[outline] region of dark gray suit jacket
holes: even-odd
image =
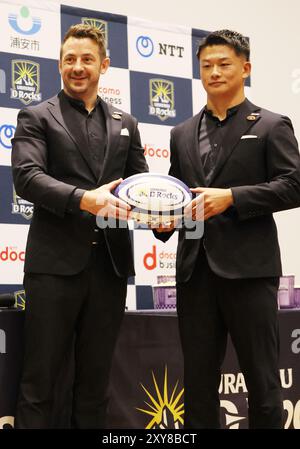
[[[221,188],[232,188],[234,205],[223,213],[209,219],[205,222],[203,238],[195,240],[185,239],[185,229],[180,230],[177,257],[177,281],[186,282],[192,274],[199,251],[200,245],[204,245],[210,267],[218,275],[225,278],[244,278],[281,276],[281,261],[276,226],[271,213],[300,206],[300,160],[298,147],[290,119],[258,107],[246,100],[241,106],[232,121],[222,145],[222,150],[218,157],[213,176],[209,185],[206,184],[198,146],[198,130],[203,111],[172,129],[171,136],[171,161],[170,174],[180,179],[190,187],[203,186]],[[161,240],[167,240],[171,234],[155,234]]]
[[[121,177],[125,178],[136,173],[148,171],[135,118],[124,112],[119,115],[114,113],[121,111],[102,101],[102,105],[106,119],[107,137],[108,141],[103,168],[101,175],[96,173],[87,148],[88,144],[84,139],[82,134],[72,123],[72,108],[63,96],[56,96],[38,105],[20,111],[12,149],[12,168],[15,187],[18,194],[23,198],[34,203],[34,213],[29,232],[26,251],[25,272],[70,275],[80,272],[88,262],[91,249],[91,242],[94,238],[95,216],[78,209],[70,212],[68,208],[69,200],[76,188],[88,190],[93,189]],[[134,275],[132,251],[128,228],[124,229],[105,229],[104,234],[115,271],[120,276]],[[121,134],[121,128],[127,128],[129,135]]]

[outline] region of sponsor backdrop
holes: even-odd
[[[58,58],[61,39],[70,25],[81,22],[93,24],[101,29],[105,35],[111,66],[106,74],[100,78],[99,94],[104,100],[136,116],[138,120],[146,158],[152,172],[167,173],[169,166],[169,137],[171,128],[199,111],[205,100],[205,94],[199,78],[198,63],[195,53],[199,39],[207,34],[209,27],[202,29],[148,21],[127,16],[66,5],[58,1],[37,2],[33,0],[0,0],[0,27],[1,31],[0,50],[0,223],[1,230],[0,245],[0,289],[5,285],[17,285],[21,290],[23,262],[26,238],[33,209],[32,205],[16,195],[12,182],[10,166],[11,150],[11,140],[15,131],[18,111],[22,108],[39,103],[56,94],[62,88],[58,68]],[[175,256],[177,241],[177,233],[165,246],[154,238],[151,231],[132,229],[137,276],[129,281],[127,304],[129,310],[153,308],[152,286],[163,280],[173,279],[175,272]],[[290,241],[295,234],[297,212],[278,214],[280,227],[284,226],[290,230],[281,234],[284,267],[290,272],[299,271]],[[298,93],[299,69],[293,71],[293,92]],[[251,98],[249,79],[246,87],[247,95]]]
[[[173,126],[198,112],[205,101],[205,93],[201,85],[195,53],[197,41],[210,30],[232,25],[225,24],[222,12],[222,25],[210,14],[213,27],[205,26],[201,29],[147,21],[97,10],[77,8],[57,2],[26,0],[0,0],[0,259],[0,293],[14,292],[18,307],[23,308],[25,301],[22,283],[26,238],[34,206],[17,196],[13,186],[10,167],[11,141],[15,131],[18,111],[22,108],[36,104],[56,94],[62,88],[57,66],[61,37],[72,23],[93,23],[105,33],[111,64],[109,71],[101,79],[99,95],[105,100],[137,117],[147,160],[152,172],[167,173],[169,166],[169,134]],[[178,339],[176,320],[172,317],[144,316],[127,315],[114,361],[113,384],[113,400],[110,412],[111,425],[118,427],[181,427],[183,406],[181,356]],[[154,238],[151,231],[134,229],[131,225],[136,269],[136,277],[129,280],[127,302],[128,310],[153,308],[152,287],[162,279],[175,275],[177,235],[173,236],[167,244],[163,244]],[[300,428],[300,405],[299,386],[296,381],[299,376],[299,313],[286,313],[280,317],[283,335],[281,370],[287,428]],[[269,90],[265,88],[265,75],[267,55],[260,50],[260,41],[264,36],[254,33],[250,37],[254,43],[256,56],[255,67],[263,86],[256,102],[262,97],[265,105],[292,116],[297,130],[296,97],[300,92],[300,70],[295,57],[285,60],[285,64],[277,64],[271,75],[282,88],[282,95],[273,95],[274,85]],[[0,428],[13,423],[15,392],[14,388],[19,376],[22,314],[16,311],[11,324],[13,310],[1,313],[0,338],[0,378],[5,380],[0,391],[8,395],[9,408],[0,408]],[[224,427],[237,428],[246,426],[246,394],[244,381],[233,359],[225,368],[220,387]],[[299,216],[296,211],[277,216],[281,228],[290,230],[281,234],[284,267],[300,276],[296,255],[298,228],[296,223]],[[204,11],[199,14],[199,23],[211,23]],[[273,27],[273,34],[284,26],[278,13],[278,27]],[[257,78],[253,77],[257,92],[260,86]],[[252,90],[247,86],[247,95],[251,98]],[[275,47],[277,56],[277,46],[272,42],[270,53]],[[115,2],[111,7],[116,11]],[[257,19],[260,26],[260,15]]]
[[[58,59],[61,39],[70,25],[81,22],[95,25],[101,29],[105,35],[111,66],[106,75],[100,79],[99,95],[106,101],[133,114],[138,119],[146,158],[152,172],[167,173],[169,166],[169,137],[171,128],[196,113],[205,97],[202,90],[199,98],[200,84],[195,51],[199,37],[205,35],[207,31],[178,26],[158,24],[117,14],[79,8],[57,3],[28,1],[18,2],[0,0],[1,11],[0,20],[1,38],[0,47],[0,233],[0,291],[22,291],[23,266],[26,238],[34,206],[17,196],[13,186],[10,166],[11,140],[15,131],[18,111],[22,108],[37,104],[56,94],[62,88],[58,68]],[[175,273],[177,234],[165,245],[155,239],[149,230],[135,229],[132,223],[132,233],[136,270],[136,277],[129,280],[127,303],[128,310],[153,308],[152,286],[160,280],[171,280]]]

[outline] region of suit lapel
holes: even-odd
[[[116,149],[118,145],[123,122],[122,117],[122,112],[114,108],[103,100],[101,100],[101,104],[105,115],[106,120],[107,140],[107,146],[103,166],[103,168],[98,180],[98,184],[105,182],[105,177],[109,174],[110,170],[110,164],[114,164],[114,160],[116,156]]]
[[[48,109],[57,122],[62,126],[73,141],[74,142],[87,165],[94,178],[97,179],[99,173],[96,173],[94,165],[90,157],[90,154],[88,150],[88,143],[85,138],[84,135],[74,122],[72,111],[72,108],[66,98],[62,95],[58,97],[54,97],[54,99],[49,100],[49,105]]]
[[[261,109],[250,102],[246,99],[245,101],[238,110],[238,111],[233,118],[230,125],[227,130],[225,137],[222,143],[222,148],[217,159],[216,165],[210,181],[208,185],[211,185],[219,174],[223,167],[226,163],[236,146],[239,142],[242,136],[260,119],[260,114],[255,112]],[[251,116],[252,118],[248,118]]]

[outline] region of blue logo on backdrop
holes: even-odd
[[[137,117],[140,122],[147,123],[173,126],[183,121],[192,116],[192,80],[188,79],[162,76],[155,74],[130,71],[131,102],[131,111],[133,115]]]
[[[93,24],[99,28],[104,34],[107,44],[107,48],[109,56],[111,59],[111,67],[128,68],[128,50],[127,27],[127,17],[121,15],[113,14],[73,7],[66,5],[61,5],[61,35],[64,36],[70,26],[79,23]]]
[[[10,26],[17,32],[24,35],[31,35],[35,34],[40,30],[41,26],[41,22],[40,18],[30,16],[30,11],[28,7],[24,6],[20,9],[20,15],[13,13],[9,14],[9,18],[8,18]]]
[[[4,124],[5,125],[0,126],[0,145],[5,148],[7,149],[11,149],[12,148],[11,139],[12,139],[16,128],[14,125]]]
[[[147,36],[139,36],[136,41],[136,48],[139,54],[144,57],[150,57],[153,53],[154,49],[154,45],[153,42],[151,38]]]

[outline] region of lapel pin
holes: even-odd
[[[120,112],[113,112],[112,114],[112,118],[119,120],[121,120],[122,113]]]
[[[256,120],[260,115],[261,114],[257,113],[254,112],[252,113],[248,116],[247,115],[247,120],[252,121]]]

